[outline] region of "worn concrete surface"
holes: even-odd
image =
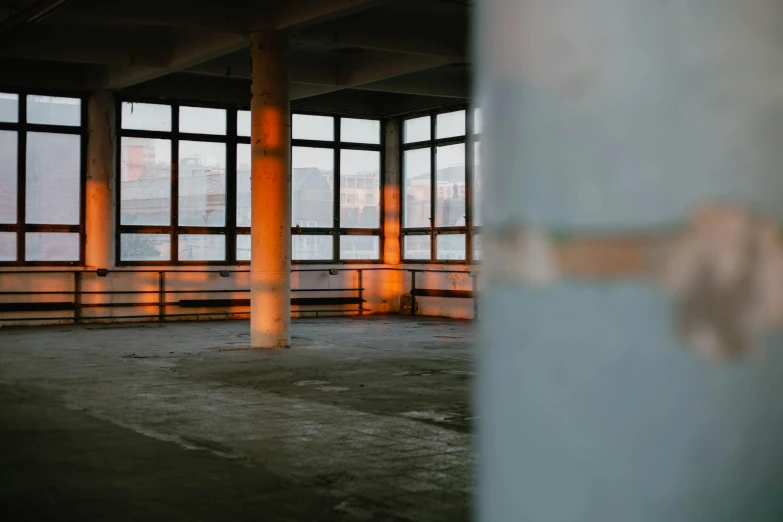
[[[468,520],[472,464],[469,397],[472,363],[473,323],[459,321],[389,316],[298,320],[293,323],[293,348],[273,351],[249,350],[249,327],[246,321],[132,325],[107,325],[0,329],[0,511],[16,520],[84,520],[439,521]]]

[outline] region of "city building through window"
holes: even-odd
[[[120,117],[119,190],[120,195],[118,257],[121,263],[232,263],[250,261],[251,192],[250,111],[221,107],[199,107],[182,104],[138,103],[126,101],[121,103]],[[292,114],[292,258],[293,262],[376,261],[380,260],[381,190],[381,121],[324,115]]]
[[[478,261],[481,257],[479,233],[479,209],[477,203],[481,189],[480,162],[480,113],[477,109],[470,112],[466,110],[454,110],[414,115],[403,120],[402,144],[403,212],[403,260],[411,262],[461,262]]]

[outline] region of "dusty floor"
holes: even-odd
[[[460,321],[387,316],[298,320],[293,323],[293,348],[273,351],[248,350],[247,321],[134,325],[0,328],[0,512],[6,520],[121,520],[394,521],[451,522],[469,519],[472,465],[469,400],[472,360],[473,323]]]

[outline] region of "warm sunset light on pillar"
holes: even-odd
[[[85,255],[85,266],[97,268],[111,268],[114,264],[114,217],[112,189],[114,182],[114,121],[115,105],[112,93],[105,91],[94,93],[89,99],[88,112],[88,131],[89,135],[86,168],[85,205],[85,226],[86,232]]]
[[[383,239],[383,263],[390,265],[398,265],[401,261],[400,230],[401,230],[400,203],[401,186],[400,181],[400,160],[398,150],[399,135],[400,125],[398,121],[391,121],[386,124],[385,135],[385,142],[393,147],[392,153],[386,155],[385,162],[385,172],[386,178],[383,185],[384,219],[383,226],[384,230]]]
[[[285,34],[274,32],[259,32],[251,34],[252,87],[251,112],[251,197],[253,211],[251,217],[251,347],[272,348],[288,346],[290,341],[290,221],[291,189],[290,166],[290,121],[286,48],[287,44]]]

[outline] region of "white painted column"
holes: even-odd
[[[783,2],[771,0],[488,0],[478,2],[476,78],[484,121],[485,212],[479,359],[478,412],[479,479],[477,513],[482,522],[513,521],[558,522],[609,521],[660,522],[718,522],[778,520],[783,512],[783,407],[783,302],[783,203]]]
[[[272,348],[285,347],[290,344],[290,299],[291,277],[290,271],[291,243],[290,109],[286,35],[282,32],[260,31],[251,34],[252,89],[251,108],[251,199],[252,205],[251,230],[251,346],[255,348]]]
[[[88,102],[87,123],[88,134],[85,197],[85,228],[86,232],[85,253],[85,266],[89,268],[113,268],[115,263],[115,164],[115,145],[116,141],[115,114],[115,105],[113,93],[106,91],[98,91],[91,95]]]

